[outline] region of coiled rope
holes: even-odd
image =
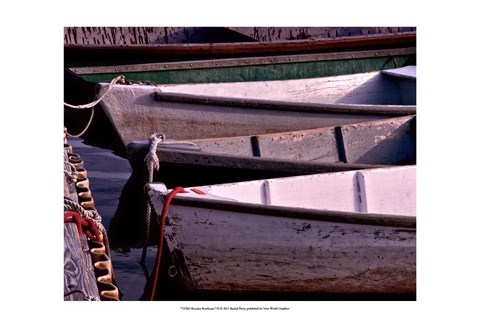
[[[82,217],[92,219],[97,222],[101,223],[101,217],[95,209],[89,210],[84,209],[80,204],[74,201],[69,198],[64,196],[64,211],[75,211],[79,213]]]
[[[72,211],[64,213],[64,223],[68,223],[72,222],[76,224],[80,238],[83,232],[90,240],[101,241],[101,236],[96,224],[94,220],[90,219],[83,219],[79,213]]]
[[[121,84],[125,84],[126,82],[125,78],[122,74],[112,80],[110,83],[108,88],[104,94],[99,98],[94,101],[87,104],[81,105],[72,105],[65,102],[64,103],[65,106],[75,109],[85,109],[92,108],[90,117],[88,122],[85,128],[79,133],[75,135],[73,135],[67,132],[65,133],[70,137],[77,138],[82,136],[88,129],[90,126],[93,119],[94,113],[94,108],[98,103],[104,99],[108,93],[112,90],[114,85],[118,83]]]
[[[98,213],[96,209],[88,210],[84,209],[80,204],[74,201],[69,198],[64,196],[64,211],[67,212],[71,211],[79,213],[83,218],[88,219],[92,219],[95,223],[97,228],[103,236],[103,242],[106,248],[106,254],[110,257],[110,249],[108,237],[106,229],[102,223],[102,218]]]

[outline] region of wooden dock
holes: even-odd
[[[73,152],[72,147],[65,142],[64,153],[64,301],[89,301],[120,300],[120,293],[115,284],[112,264],[109,255],[108,239],[100,217],[94,207],[94,202],[92,198],[86,171],[83,166],[83,162],[79,156]]]

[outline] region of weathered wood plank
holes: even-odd
[[[407,117],[374,121],[360,124],[345,125],[340,127],[343,143],[344,151],[347,163],[378,164],[393,165],[409,163],[415,163],[416,157],[415,125],[416,119],[413,115]]]
[[[215,211],[204,209],[195,210],[195,216],[191,215],[191,208],[179,207],[170,210],[169,223],[166,229],[167,242],[172,249],[182,253],[189,271],[183,274],[192,278],[195,289],[206,290],[249,291],[277,291],[359,293],[366,292],[397,293],[414,293],[416,276],[415,271],[415,229],[397,228],[312,221],[307,221],[298,219],[239,214],[226,211]],[[176,238],[176,244],[169,241]]]
[[[133,45],[166,44],[200,43],[220,41],[220,37],[232,37],[231,42],[238,41],[245,41],[249,39],[246,35],[242,39],[239,34],[234,31],[230,31],[224,28],[192,27],[64,27],[64,44],[92,45]]]
[[[276,81],[257,81],[214,83],[165,84],[157,86],[162,92],[181,93],[206,96],[239,98],[244,99],[256,99],[329,104],[334,103],[357,104],[384,104],[397,105],[402,104],[397,82],[384,76],[379,70],[374,72],[302,79],[296,79]]]
[[[279,27],[228,27],[230,29],[243,34],[259,41],[293,40],[315,38],[332,38],[349,36],[368,35],[384,33],[415,32],[415,27],[333,27],[285,27],[281,26]]]
[[[253,156],[254,154],[251,137],[249,136],[238,136],[240,137],[222,138],[215,138],[195,139],[190,141],[198,146],[202,152],[213,153],[222,153],[233,154],[241,156]]]
[[[298,131],[274,134],[260,135],[254,137],[257,141],[259,149],[259,156],[270,158],[294,160],[309,161],[316,161],[328,163],[339,162],[339,158],[335,136],[335,129],[331,127],[321,129]]]
[[[377,44],[381,46],[392,45],[392,41],[388,42],[389,38],[401,43],[403,34],[410,35],[416,33],[415,28],[408,28],[401,31],[394,27],[381,30],[377,28],[343,28],[319,27],[281,28],[274,31],[276,27],[266,28],[253,28],[253,33],[246,30],[250,28],[195,27],[64,27],[64,45],[84,45],[111,46],[127,46],[131,47],[146,45],[171,45],[173,50],[177,50],[174,54],[178,55],[178,49],[185,43],[190,47],[183,46],[183,52],[197,50],[199,54],[203,54],[202,49],[214,46],[223,49],[224,54],[230,48],[239,44],[256,48],[261,52],[265,46],[280,44],[276,50],[281,52],[285,44],[296,44],[291,41],[305,41],[295,48],[299,49],[308,42],[322,41],[327,44],[336,43],[339,49],[367,44]],[[344,38],[343,42],[339,42],[335,38]],[[262,47],[258,46],[259,42],[251,42],[258,41],[262,42]],[[282,37],[282,30],[285,36],[289,37]]]
[[[237,137],[197,139],[190,141],[197,144],[202,152],[228,155],[251,156],[270,158],[280,160],[294,160],[331,163],[342,161],[346,163],[394,165],[416,163],[416,149],[415,116],[408,116],[363,123],[315,129]]]
[[[73,223],[64,223],[64,301],[86,300],[99,301],[100,297],[88,244],[85,235],[79,236],[77,226]]]

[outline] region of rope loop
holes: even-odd
[[[113,88],[114,85],[118,83],[121,84],[125,84],[125,76],[121,75],[115,78],[111,81],[107,90],[100,98],[90,103],[82,105],[72,105],[64,102],[64,105],[71,108],[76,109],[86,109],[91,108],[98,104]]]
[[[94,107],[112,90],[114,85],[118,83],[121,84],[125,84],[126,82],[124,75],[120,75],[112,80],[106,92],[98,99],[90,103],[82,105],[72,105],[65,102],[64,103],[65,106],[75,109],[85,109],[92,108],[90,116],[88,121],[85,127],[80,133],[76,134],[71,134],[66,131],[66,128],[64,133],[70,137],[75,138],[80,138],[87,131],[91,124],[93,120],[94,114]]]
[[[65,213],[64,214],[64,223],[69,223],[74,222],[77,226],[79,237],[83,232],[87,237],[87,238],[93,241],[102,241],[101,235],[95,223],[92,219],[84,218],[77,212],[70,211]]]

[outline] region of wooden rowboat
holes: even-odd
[[[152,33],[163,31],[107,31],[97,30],[95,35],[79,36],[81,31],[73,30],[66,35],[64,48],[65,66],[88,81],[99,82],[110,80],[121,74],[130,80],[147,81],[154,83],[193,83],[276,80],[304,78],[358,73],[414,65],[416,61],[416,32],[406,28],[405,32],[366,34],[372,31],[338,32],[339,28],[330,28],[330,32],[311,29],[302,35],[310,38],[285,39],[273,38],[268,39],[257,35],[258,40],[245,36],[234,35],[232,28],[224,36],[223,40],[212,39],[214,33],[210,33],[210,42],[202,44],[203,38],[192,40],[170,37],[173,43],[154,44]],[[135,39],[139,43],[128,43],[127,39]],[[144,34],[144,38],[151,41],[144,42],[139,34]],[[127,34],[119,40],[121,33]],[[218,36],[223,33],[217,29]]]
[[[100,84],[98,97],[104,97],[100,104],[125,147],[131,141],[148,139],[152,133],[162,133],[172,139],[197,139],[271,133],[324,127],[370,121],[385,118],[416,114],[416,105],[403,105],[399,86],[384,77],[382,72],[380,78],[372,78],[377,82],[358,84],[353,87],[341,83],[342,77],[333,77],[324,82],[324,86],[336,85],[337,100],[330,99],[325,103],[320,103],[320,95],[315,102],[285,101],[212,96],[178,93],[163,92],[155,86],[135,84],[131,85],[116,85],[112,88],[107,84]],[[360,94],[356,99],[357,103],[340,103],[354,94]],[[392,95],[379,99],[367,96],[377,90],[376,95]],[[347,102],[354,101],[353,96]],[[367,88],[366,94],[361,92]]]
[[[172,266],[168,268],[170,275],[164,283],[180,285],[187,294],[192,293],[198,298],[217,298],[236,299],[264,293],[271,296],[285,293],[294,298],[299,295],[310,294],[310,298],[337,295],[347,299],[369,294],[396,298],[416,294],[416,166],[397,167],[343,172],[185,188],[186,193],[178,193],[164,210],[165,198],[170,192],[161,182],[146,185],[146,192],[156,213],[166,213],[165,240]]]
[[[160,143],[156,151],[160,165],[159,171],[154,172],[153,181],[161,181],[169,187],[227,183],[259,179],[274,178],[310,174],[376,168],[389,165],[410,165],[416,163],[416,117],[408,116],[354,124],[308,130],[259,135],[191,140],[178,140],[176,144],[170,144],[173,140],[166,140],[167,144]],[[140,246],[144,233],[143,223],[131,219],[145,216],[145,210],[142,190],[149,177],[145,159],[150,149],[149,141],[129,142],[127,155],[132,169],[132,174],[123,189],[118,208],[110,224],[109,235],[115,244],[117,241],[119,246]],[[185,144],[185,141],[197,145]]]

